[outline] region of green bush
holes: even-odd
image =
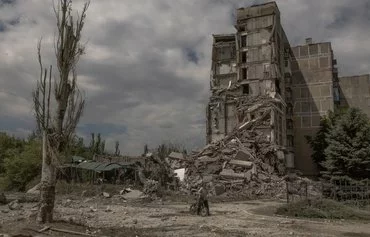
[[[12,190],[25,191],[26,185],[40,173],[41,169],[41,164],[42,160],[41,155],[41,146],[40,142],[35,140],[36,141],[31,141],[26,144],[23,149],[14,149],[10,150],[4,160],[4,169],[5,171],[1,179],[2,181],[3,189]]]

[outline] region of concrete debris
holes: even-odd
[[[140,198],[143,194],[144,193],[138,190],[131,190],[131,191],[127,193],[122,195],[123,198],[128,200],[131,199],[136,199]]]
[[[263,123],[263,119],[257,117],[255,120],[244,123],[227,136],[220,140],[209,144],[197,154],[193,155],[192,159],[189,159],[185,180],[188,190],[197,190],[204,176],[212,175],[212,181],[208,184],[211,191],[211,195],[216,195],[237,193],[251,197],[256,196],[261,197],[272,198],[276,197],[284,199],[286,191],[286,185],[283,176],[285,174],[284,151],[281,147],[271,143],[268,136],[262,132],[252,128]]]
[[[128,188],[126,188],[122,190],[118,193],[121,195],[123,195],[132,191],[132,189]]]
[[[12,210],[18,210],[22,209],[23,206],[20,204],[18,200],[15,200],[11,202],[8,204],[9,209]]]
[[[105,192],[102,193],[103,197],[108,198],[112,197],[111,196],[109,193]]]

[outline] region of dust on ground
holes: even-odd
[[[299,219],[289,218],[274,215],[274,211],[284,202],[259,200],[255,201],[221,202],[210,202],[211,216],[207,217],[194,216],[188,213],[190,202],[179,202],[167,200],[149,201],[145,199],[138,199],[126,200],[119,197],[104,198],[103,196],[86,198],[80,197],[75,197],[71,196],[59,196],[56,203],[55,216],[56,222],[50,225],[55,228],[75,231],[98,236],[197,236],[201,237],[210,236],[314,236],[354,236],[361,237],[370,236],[370,224],[364,221]],[[36,224],[34,220],[37,209],[37,203],[21,203],[22,207],[18,210],[9,210],[8,205],[0,206],[0,233],[17,234],[21,233],[25,236],[79,236],[64,233],[49,231],[41,233],[36,232],[44,227]]]

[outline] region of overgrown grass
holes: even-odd
[[[370,212],[368,208],[360,209],[356,207],[347,206],[341,203],[326,199],[316,199],[314,200],[307,200],[289,203],[282,206],[277,209],[276,214],[295,217],[314,218],[337,219],[343,219],[366,220],[370,220]]]

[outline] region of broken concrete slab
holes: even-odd
[[[237,160],[233,159],[235,160],[230,160],[229,163],[231,165],[239,166],[250,169],[251,167],[252,169],[253,163],[254,162],[239,160]]]
[[[198,162],[203,163],[210,163],[215,162],[219,159],[215,158],[212,158],[208,156],[201,156],[203,157],[199,157],[197,160]]]
[[[175,152],[171,152],[168,156],[168,158],[178,160],[183,160],[185,159],[183,153]]]
[[[245,174],[243,173],[236,173],[231,169],[223,169],[221,173],[220,172],[220,176],[224,177],[225,178],[244,178],[245,176]]]
[[[246,149],[243,149],[239,150],[236,154],[234,158],[235,160],[239,160],[248,161],[253,160],[253,155]]]
[[[23,206],[20,204],[18,200],[15,200],[11,202],[8,204],[9,209],[12,210],[18,210],[22,209]]]
[[[205,156],[209,156],[213,154],[213,151],[207,150],[201,153],[203,154],[201,155]]]
[[[109,193],[105,192],[102,193],[103,197],[108,198],[112,197],[111,196]]]
[[[212,181],[213,180],[213,176],[211,175],[207,175],[203,177],[203,182],[208,183]]]

